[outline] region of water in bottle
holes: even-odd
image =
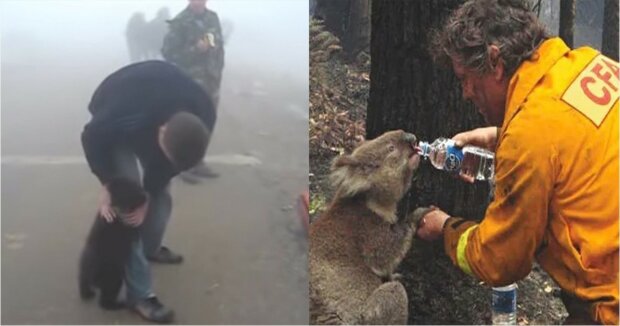
[[[517,299],[517,287],[515,283],[502,287],[492,287],[492,325],[516,325]]]
[[[473,146],[464,146],[463,149],[456,147],[454,140],[443,138],[438,138],[433,143],[421,142],[418,145],[418,152],[426,159],[428,159],[435,168],[456,174],[461,174],[476,180],[488,180],[494,178],[494,154],[487,150]]]
[[[494,153],[478,147],[470,146],[465,146],[463,149],[463,162],[461,168],[461,174],[471,177],[476,180],[489,180],[494,178]]]

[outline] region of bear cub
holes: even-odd
[[[80,258],[79,271],[79,287],[81,299],[89,299],[95,296],[94,288],[98,288],[100,292],[99,297],[99,303],[102,308],[111,310],[124,308],[124,304],[117,299],[122,286],[125,273],[125,268],[130,252],[132,243],[139,237],[138,228],[128,225],[124,220],[126,215],[132,212],[146,202],[147,196],[139,184],[127,178],[115,177],[107,185],[112,207],[115,211],[116,217],[110,224],[97,213]]]

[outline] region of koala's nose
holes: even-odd
[[[413,134],[409,133],[405,133],[404,138],[405,141],[409,143],[415,143],[417,140],[416,136]]]

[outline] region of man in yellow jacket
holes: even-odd
[[[461,270],[493,286],[507,285],[528,276],[535,258],[562,289],[562,299],[569,313],[567,322],[585,324],[593,323],[618,324],[619,208],[618,122],[619,64],[589,47],[570,50],[560,38],[549,38],[544,28],[527,6],[516,0],[471,0],[454,12],[443,28],[434,35],[433,54],[436,62],[450,65],[461,82],[464,98],[472,101],[492,127],[478,129],[456,135],[454,139],[459,146],[470,144],[485,147],[496,152],[494,197],[481,224],[450,216],[439,209],[432,210],[421,220],[417,235],[427,241],[443,237],[446,253]]]

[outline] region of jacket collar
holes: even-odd
[[[520,106],[531,92],[535,86],[560,58],[570,51],[570,48],[558,37],[545,40],[532,55],[529,59],[525,60],[519,67],[512,77],[508,86],[507,97],[504,120],[501,130],[502,135],[512,119],[519,110]]]

